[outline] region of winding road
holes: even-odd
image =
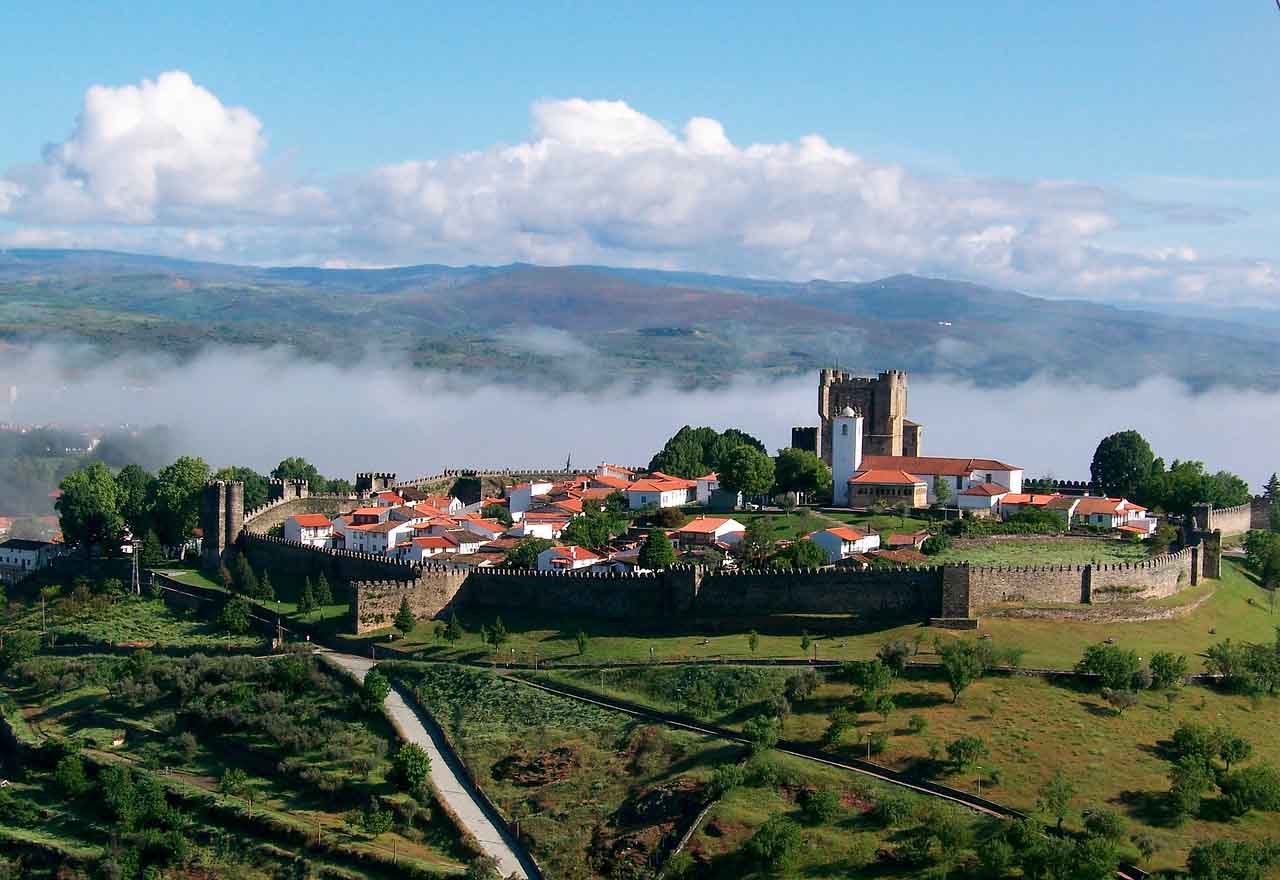
[[[497,860],[502,876],[536,880],[542,877],[536,866],[498,818],[494,816],[470,784],[456,756],[434,724],[427,722],[394,686],[383,704],[385,712],[403,739],[421,746],[431,758],[430,779],[443,802],[478,842],[484,853]],[[372,660],[321,648],[316,652],[360,681],[376,663]]]

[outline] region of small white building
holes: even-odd
[[[64,545],[51,542],[23,539],[11,539],[0,544],[0,580],[12,582],[19,580],[32,572],[46,567],[51,564],[52,560],[63,553]]]
[[[1008,488],[998,483],[980,483],[968,487],[960,491],[956,498],[956,505],[960,510],[976,511],[990,513],[998,509],[1003,498],[1011,494]]]
[[[865,455],[861,466],[864,470],[877,469],[898,469],[917,476],[927,484],[927,503],[932,504],[936,502],[936,483],[939,479],[948,486],[954,499],[965,489],[975,485],[990,483],[1000,484],[1014,494],[1022,492],[1023,469],[993,459],[901,456]]]
[[[700,516],[693,519],[685,525],[668,533],[669,538],[684,547],[720,543],[731,545],[739,543],[745,535],[746,527],[741,523],[731,518],[704,516]]]
[[[349,550],[374,554],[391,555],[397,546],[414,536],[415,525],[409,522],[388,521],[363,525],[351,525],[347,530],[345,547]]]
[[[377,493],[374,499],[377,505],[381,507],[396,507],[404,505],[406,501],[401,495],[393,491],[388,490]]]
[[[537,570],[542,571],[560,571],[575,570],[588,567],[600,563],[603,558],[595,553],[585,548],[573,545],[549,548],[538,555],[537,560]]]
[[[805,537],[825,551],[829,560],[833,563],[856,554],[865,553],[880,548],[880,535],[865,533],[851,527],[834,527],[811,533]]]
[[[459,519],[459,526],[486,540],[496,539],[507,531],[508,527],[497,520],[471,517]]]
[[[514,519],[518,520],[534,506],[534,499],[547,495],[551,490],[553,485],[550,481],[538,480],[518,484],[512,487],[508,493],[509,505],[509,511]]]
[[[559,515],[536,512],[531,512],[525,516],[506,533],[514,537],[536,537],[554,540],[558,538],[571,519],[566,515]]]
[[[1098,526],[1135,532],[1146,536],[1151,534],[1157,526],[1157,521],[1149,516],[1146,508],[1122,498],[1083,496],[1073,511],[1072,524]]]
[[[328,518],[321,514],[297,514],[288,518],[283,525],[283,537],[289,540],[301,542],[310,546],[324,548],[333,546],[334,525]]]
[[[690,503],[696,499],[697,482],[669,476],[664,474],[655,474],[632,482],[625,491],[629,508],[633,510],[638,510],[650,507],[665,508],[682,506]]]

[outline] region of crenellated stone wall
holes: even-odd
[[[265,535],[272,529],[283,524],[290,517],[298,514],[317,513],[323,514],[331,518],[341,513],[348,512],[359,503],[359,497],[355,495],[348,496],[328,496],[282,497],[246,512],[243,527],[246,532]]]
[[[711,572],[702,577],[697,590],[694,611],[701,616],[742,616],[768,614],[805,613],[855,614],[867,616],[938,616],[942,602],[942,568],[871,569],[866,571],[848,569],[752,571],[736,573]]]

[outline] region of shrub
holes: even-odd
[[[360,694],[361,703],[369,711],[380,711],[390,691],[390,684],[385,674],[375,667],[367,672],[361,685]]]
[[[843,807],[839,793],[826,787],[808,793],[803,806],[805,817],[813,824],[827,824],[835,820],[843,811]]]
[[[82,758],[77,754],[66,754],[58,762],[54,771],[54,780],[58,788],[68,797],[77,797],[89,788]]]
[[[912,714],[908,720],[907,727],[908,731],[915,735],[921,735],[927,730],[928,724],[927,719],[923,716],[919,714]]]
[[[1224,775],[1219,782],[1219,786],[1225,798],[1229,810],[1233,816],[1242,816],[1254,809],[1269,812],[1280,812],[1280,770],[1267,763],[1260,763]]]
[[[1139,704],[1140,699],[1136,691],[1126,690],[1112,690],[1108,688],[1103,688],[1103,697],[1115,711],[1117,715],[1122,715],[1125,710]]]
[[[906,668],[912,653],[911,645],[903,639],[896,639],[882,645],[878,650],[877,655],[881,662],[895,674],[901,674]]]
[[[776,815],[765,822],[746,843],[744,849],[746,853],[755,863],[772,870],[780,870],[786,868],[793,860],[803,843],[799,826],[784,816]]]
[[[718,766],[714,769],[709,787],[709,794],[714,799],[718,799],[734,789],[743,785],[746,780],[747,772],[745,767],[735,764],[726,764]]]
[[[872,813],[873,818],[885,828],[901,826],[911,817],[913,811],[910,801],[904,797],[894,794],[887,794],[876,803]]]
[[[1093,810],[1085,819],[1084,826],[1088,835],[1105,839],[1114,843],[1121,841],[1125,834],[1125,828],[1123,820],[1116,814],[1107,810]]]
[[[1216,840],[1211,842],[1201,842],[1194,845],[1188,854],[1187,869],[1192,880],[1261,880],[1270,868],[1280,863],[1280,844],[1269,840],[1258,843],[1244,841]]]
[[[975,764],[989,753],[984,741],[979,737],[971,735],[962,735],[945,746],[948,757],[957,770],[963,770]]]
[[[779,737],[779,726],[776,719],[765,715],[757,715],[747,721],[743,726],[743,732],[750,742],[753,753],[758,753],[771,749],[777,744]]]

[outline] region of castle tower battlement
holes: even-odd
[[[832,420],[847,408],[852,408],[863,416],[863,453],[870,455],[921,455],[921,425],[907,420],[907,372],[898,370],[886,370],[873,377],[857,376],[842,370],[822,369],[818,381],[818,414],[822,424],[813,435],[803,434],[805,440],[812,438],[820,448],[820,455],[827,464],[832,464]]]

